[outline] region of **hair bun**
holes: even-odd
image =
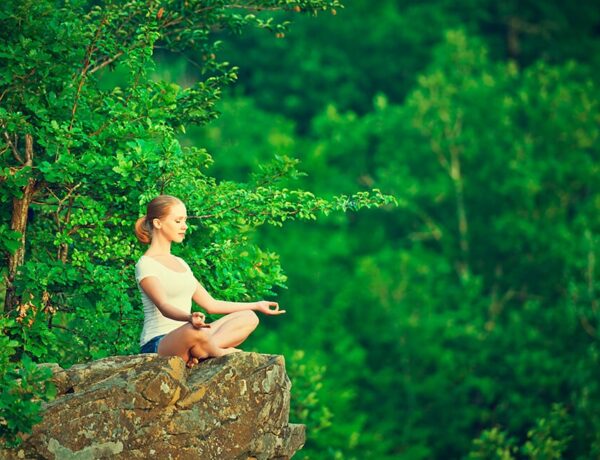
[[[135,224],[135,234],[137,238],[141,243],[145,244],[149,244],[151,241],[151,227],[148,225],[149,223],[147,215],[145,215],[139,218],[138,218]]]

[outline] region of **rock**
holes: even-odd
[[[194,459],[209,460],[288,459],[304,445],[305,426],[288,423],[291,385],[286,373],[282,356],[242,352],[207,360],[190,370],[179,357],[160,357],[155,354],[113,357],[75,366],[65,370],[56,365],[50,365],[58,391],[58,397],[44,407],[43,419],[17,449],[0,451],[1,459],[55,459],[59,460],[124,459]]]

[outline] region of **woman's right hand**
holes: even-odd
[[[254,303],[254,309],[268,315],[277,315],[282,314],[286,312],[285,310],[280,310],[278,302],[270,301],[266,301],[262,300]]]
[[[206,319],[204,314],[200,312],[195,312],[191,314],[191,318],[190,321],[193,327],[197,329],[206,328],[210,328],[210,325],[205,323],[205,319]]]

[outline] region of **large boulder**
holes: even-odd
[[[76,365],[67,370],[50,364],[58,391],[58,397],[45,407],[42,420],[18,449],[0,451],[0,458],[13,459],[152,459],[205,459],[209,460],[288,459],[304,444],[305,434],[304,425],[289,424],[290,382],[286,374],[283,356],[240,352],[223,357],[207,360],[190,370],[179,357],[160,357],[155,354],[111,357],[85,364]]]

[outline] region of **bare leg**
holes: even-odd
[[[232,351],[219,347],[215,342],[211,335],[204,329],[197,329],[188,323],[167,334],[159,343],[158,354],[162,356],[180,356],[184,361],[188,362],[192,356],[200,357],[204,358],[209,357],[216,357],[231,353]]]
[[[241,351],[235,347],[243,342],[258,325],[259,320],[256,314],[252,311],[242,311],[229,314],[211,323],[211,328],[205,331],[211,335],[215,345],[225,350],[227,354],[234,352]],[[204,349],[201,347],[191,349],[190,357],[187,361],[188,367],[192,367],[200,362],[200,360],[206,358]]]
[[[208,330],[217,346],[224,348],[236,347],[242,343],[258,326],[259,320],[256,314],[253,311],[247,310],[229,314],[211,323],[211,328]]]

